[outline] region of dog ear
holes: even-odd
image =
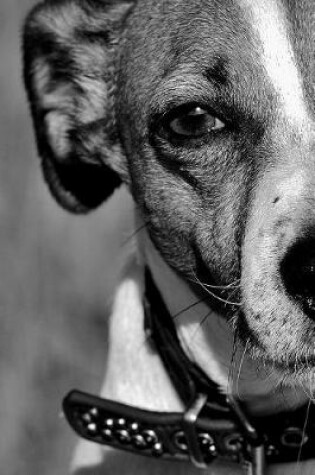
[[[133,1],[117,0],[46,0],[36,7],[27,18],[24,31],[24,78],[32,113],[36,134],[38,150],[41,157],[45,178],[58,202],[67,209],[74,212],[86,212],[97,206],[112,193],[125,177],[125,162],[115,125],[115,81],[117,57],[119,56],[119,44],[126,18],[133,5]]]

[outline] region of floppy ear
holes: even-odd
[[[97,206],[112,193],[124,178],[125,162],[115,125],[115,90],[116,72],[115,63],[119,54],[119,43],[126,18],[132,6],[133,1],[115,0],[46,0],[36,7],[27,18],[24,31],[24,78],[32,113],[36,133],[38,150],[42,160],[44,174],[52,192],[61,205],[74,212],[85,212]]]

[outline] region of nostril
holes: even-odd
[[[315,318],[315,239],[303,239],[294,244],[287,253],[280,266],[280,270],[284,285],[289,295],[301,304],[304,312]]]

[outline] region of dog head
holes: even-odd
[[[61,205],[75,212],[87,211],[100,204],[122,181],[128,185],[142,214],[151,238],[167,262],[189,281],[222,286],[237,282],[233,297],[221,292],[222,301],[230,297],[240,305],[232,306],[212,302],[226,318],[232,318],[238,334],[255,358],[262,358],[290,378],[313,379],[315,363],[315,191],[314,74],[315,6],[313,0],[230,0],[225,2],[197,0],[140,0],[136,1],[58,0],[44,2],[31,13],[25,27],[25,77],[46,179]]]

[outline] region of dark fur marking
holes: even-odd
[[[34,8],[28,16],[24,31],[24,76],[37,136],[38,151],[42,159],[46,179],[53,193],[61,205],[74,212],[86,212],[102,203],[122,181],[117,172],[120,149],[114,111],[116,67],[114,53],[121,35],[121,28],[134,3],[122,0],[118,2],[114,1],[84,0],[77,1],[65,0],[53,1],[47,0]],[[49,128],[46,122],[47,114],[50,126],[54,129]],[[51,97],[46,103],[45,98],[50,95]]]
[[[207,68],[206,70],[202,71],[202,73],[207,80],[215,85],[224,86],[226,86],[229,80],[229,75],[226,66],[226,61],[223,57],[219,57],[214,59],[214,64]]]

